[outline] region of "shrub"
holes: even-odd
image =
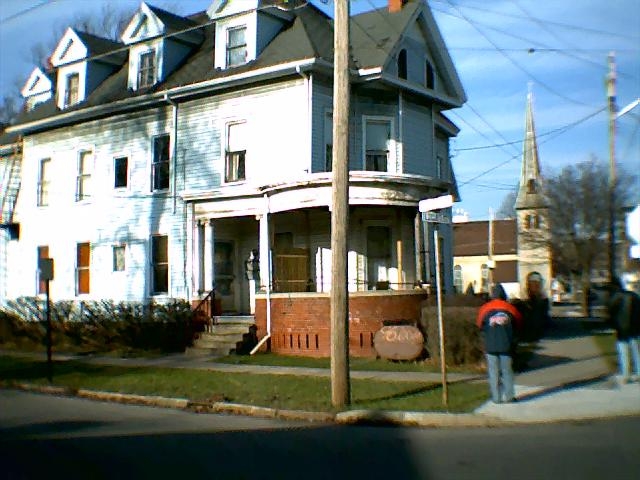
[[[114,302],[110,300],[76,302],[64,301],[52,302],[50,310],[51,315],[52,335],[55,347],[76,350],[108,351],[119,350],[176,352],[185,350],[193,338],[192,313],[190,303],[180,299],[165,304],[130,302]],[[0,311],[0,343],[12,343],[19,347],[25,346],[44,345],[46,330],[46,301],[33,297],[22,297],[16,300],[8,302],[5,308]]]
[[[445,331],[445,349],[446,363],[450,365],[471,365],[480,363],[483,358],[483,348],[481,334],[475,323],[478,306],[483,302],[470,297],[460,295],[455,297],[449,298],[444,302],[443,311],[443,320]],[[421,324],[426,340],[426,348],[430,357],[438,361],[440,360],[440,351],[438,317],[437,308],[430,299],[423,304],[421,316]],[[474,302],[479,305],[467,305]]]

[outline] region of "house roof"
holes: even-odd
[[[473,221],[453,224],[453,256],[486,256],[489,252],[489,221]],[[506,220],[493,220],[493,255],[517,254],[517,228],[515,219],[508,219]]]
[[[168,33],[184,30],[197,25],[198,23],[187,17],[183,17],[149,4],[146,4],[148,8],[152,11],[165,26]]]
[[[39,121],[64,115],[64,121],[73,121],[72,113],[92,107],[106,106],[114,102],[146,96],[153,93],[247,73],[267,67],[277,66],[304,60],[324,60],[329,66],[333,61],[333,29],[332,20],[315,6],[308,4],[292,11],[292,22],[279,33],[264,49],[256,60],[232,69],[214,69],[212,60],[214,48],[215,26],[211,24],[206,12],[184,18],[154,7],[148,7],[171,29],[188,28],[197,24],[202,25],[204,40],[194,48],[184,62],[161,82],[149,89],[134,91],[128,89],[128,67],[126,63],[97,87],[84,101],[60,111],[55,107],[55,98],[43,103],[32,110],[21,114],[15,125],[26,124],[27,128],[34,128],[31,123],[38,122],[37,128],[47,128]],[[389,59],[394,46],[407,27],[420,11],[429,9],[421,2],[408,2],[401,12],[391,14],[382,9],[351,17],[351,41],[352,65],[360,67],[376,65],[382,67]],[[104,48],[108,41],[101,42],[98,37],[85,35],[95,49]],[[121,44],[114,43],[119,49]]]
[[[88,56],[100,55],[124,47],[121,43],[91,34],[87,32],[77,30],[73,30],[88,49]]]

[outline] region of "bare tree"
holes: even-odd
[[[511,219],[516,218],[516,211],[515,206],[517,195],[518,189],[516,186],[514,189],[505,195],[497,212],[496,213],[496,218],[501,219]]]
[[[609,217],[609,170],[607,164],[592,156],[590,160],[563,168],[558,174],[545,179],[545,195],[548,207],[550,230],[548,240],[552,255],[555,274],[580,279],[583,294],[582,303],[584,312],[588,312],[588,292],[590,291],[592,274],[597,263],[605,261],[607,249]],[[614,209],[617,223],[622,222],[624,217],[623,206],[628,205],[632,192],[632,177],[620,171],[616,188]]]

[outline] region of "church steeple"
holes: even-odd
[[[525,119],[525,133],[523,147],[523,154],[521,175],[516,202],[516,209],[528,209],[545,208],[546,206],[542,192],[542,184],[539,164],[537,142],[533,114],[533,102],[531,89],[530,88],[527,97],[527,105]]]

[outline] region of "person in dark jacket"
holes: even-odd
[[[640,381],[640,297],[633,292],[624,290],[619,279],[614,278],[609,286],[610,296],[607,306],[609,313],[609,322],[616,331],[617,339],[618,362],[620,371],[620,380],[624,385],[630,381]],[[630,364],[633,360],[633,377],[631,373]]]
[[[522,317],[519,311],[511,304],[506,301],[506,296],[503,288],[499,284],[493,287],[490,300],[479,308],[476,323],[483,333],[490,390],[492,399],[494,403],[510,402],[515,401],[515,395],[513,377],[512,357],[514,338],[514,329],[519,328],[522,322]]]

